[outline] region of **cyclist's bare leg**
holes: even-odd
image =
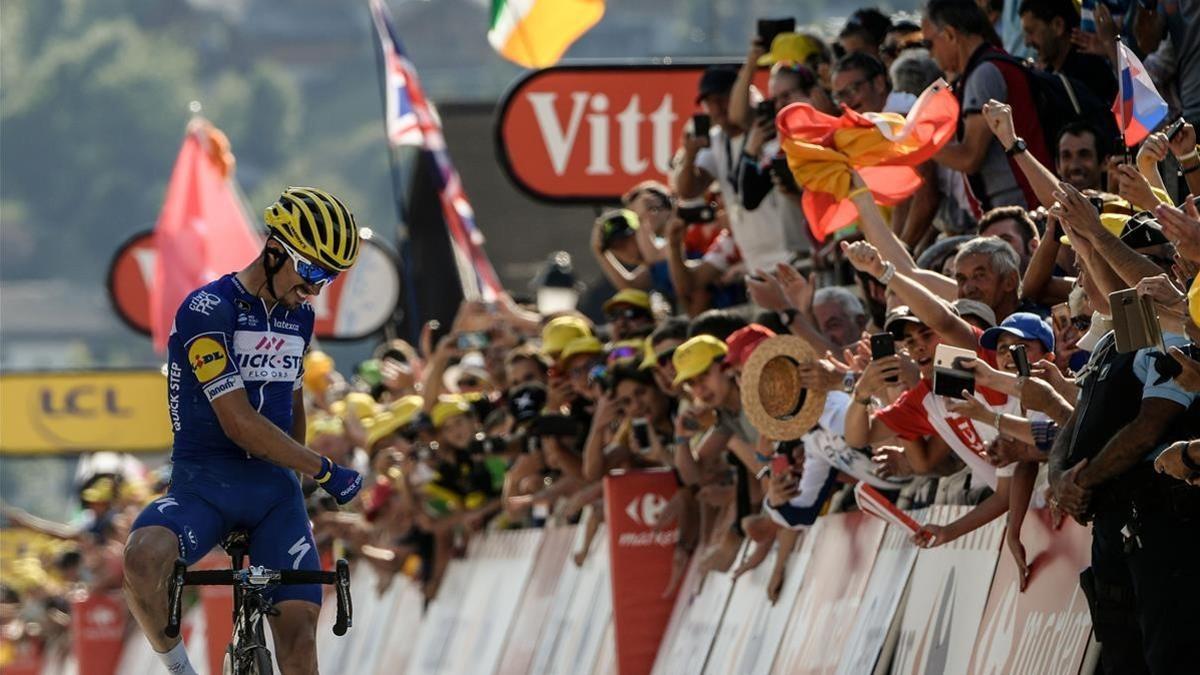
[[[168,585],[174,563],[179,556],[179,542],[176,536],[170,529],[160,526],[146,526],[133,531],[126,544],[124,559],[124,594],[129,607],[156,652],[166,653],[179,643],[180,638],[167,638],[163,633],[168,617]]]
[[[312,602],[304,600],[285,600],[274,605],[280,614],[269,618],[275,646],[274,652],[281,675],[317,675],[318,671],[316,643],[316,633],[320,607]]]

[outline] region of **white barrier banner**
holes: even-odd
[[[460,617],[461,606],[470,583],[472,565],[469,560],[451,560],[449,564],[437,594],[428,607],[416,643],[416,647],[408,665],[408,673],[434,675],[442,672],[442,665],[448,656],[447,651]]]
[[[576,578],[573,589],[564,589],[567,593],[565,610],[556,624],[557,629],[545,658],[535,658],[533,673],[557,674],[562,673],[589,673],[595,665],[599,649],[612,615],[611,593],[609,582],[609,561],[606,528],[602,525],[596,534],[586,559]],[[581,527],[577,531],[581,536],[586,528]]]
[[[397,609],[404,580],[392,577],[385,591],[381,594],[381,577],[369,564],[359,564],[352,579],[352,588],[358,586],[358,593],[353,593],[364,601],[354,603],[354,626],[344,637],[334,639],[346,642],[337,666],[340,672],[371,673],[375,671],[392,625],[393,617]],[[332,596],[327,596],[324,604],[336,606],[336,599]]]
[[[908,599],[903,614],[900,637],[892,669],[893,673],[919,675],[957,674],[966,672],[986,604],[1004,532],[1004,521],[1000,518],[948,544],[919,552],[911,576]],[[931,509],[928,523],[946,524],[965,514],[971,507],[957,506],[936,506]]]
[[[775,661],[773,672],[781,674],[808,673],[832,673],[837,667],[845,641],[853,626],[886,525],[879,519],[861,512],[822,516],[820,531],[815,533],[817,540],[795,608]]]
[[[419,635],[425,611],[424,591],[417,583],[405,577],[397,575],[393,582],[396,588],[396,596],[394,610],[385,632],[386,638],[380,650],[381,654],[375,671],[376,675],[398,675],[405,672],[417,646],[415,636]]]
[[[698,560],[694,557],[688,570],[688,578],[677,596],[676,607],[653,669],[654,675],[693,675],[702,672],[707,655],[717,633],[733,584],[730,572],[699,573],[697,569]]]
[[[1090,565],[1091,533],[1068,518],[1057,531],[1052,527],[1048,510],[1029,510],[1023,524],[1021,538],[1031,570],[1027,589],[1020,591],[1016,562],[1006,547],[1001,555],[969,671],[978,675],[1077,672],[1082,662],[1092,624],[1089,610],[1078,580],[1080,572]]]
[[[574,571],[574,563],[568,560],[575,534],[575,526],[563,526],[546,529],[522,600],[511,626],[506,647],[497,670],[502,675],[522,675],[530,671],[537,646],[542,635],[554,629],[548,625],[558,586],[566,579],[565,567],[569,566]]]
[[[496,669],[512,619],[521,600],[542,536],[542,529],[493,532],[473,542],[467,558],[473,568],[469,584],[464,596],[446,655],[439,672],[450,674],[490,675]]]
[[[872,672],[894,619],[919,550],[911,543],[909,533],[903,528],[888,526],[865,590],[856,621],[848,639],[837,671],[838,675],[858,675]],[[926,508],[909,514],[918,523],[924,523],[928,515]]]
[[[801,584],[802,566],[798,564],[801,556],[796,545],[787,553],[780,592],[775,604],[768,600],[768,589],[776,563],[781,553],[778,537],[775,547],[762,564],[737,579],[704,671],[716,675],[732,673],[747,674],[754,672],[757,662],[765,660],[768,668],[778,648],[778,639],[768,640],[767,635],[776,624],[781,635]]]

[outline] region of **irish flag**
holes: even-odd
[[[555,64],[572,43],[601,19],[605,8],[604,0],[492,0],[491,20],[488,38],[491,45],[505,58],[527,68],[542,68]]]

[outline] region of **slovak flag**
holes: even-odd
[[[1144,66],[1134,53],[1123,43],[1117,42],[1118,49],[1119,93],[1112,109],[1122,133],[1127,147],[1132,147],[1143,141],[1160,124],[1164,121],[1168,113],[1168,105],[1158,92]]]

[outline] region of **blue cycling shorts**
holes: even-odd
[[[166,495],[148,505],[134,522],[133,529],[150,526],[163,526],[174,532],[179,541],[180,556],[191,566],[219,544],[230,531],[243,528],[249,532],[249,563],[277,570],[295,569],[320,570],[319,557],[298,479],[291,471],[257,459],[218,459],[203,463],[178,461],[173,467],[171,485]],[[321,604],[322,592],[321,585],[287,585],[274,588],[267,596],[274,602],[299,599]]]

